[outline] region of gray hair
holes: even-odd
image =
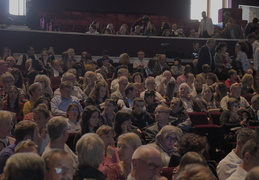
[[[17,153],[13,155],[7,160],[6,165],[4,169],[4,179],[13,180],[44,180],[45,170],[45,165],[43,160],[38,154],[32,153]]]
[[[89,166],[94,168],[98,168],[100,163],[103,161],[104,157],[105,150],[105,146],[103,140],[97,134],[93,133],[88,133],[86,134],[80,138],[76,145],[76,150],[78,155],[79,165],[80,166]]]

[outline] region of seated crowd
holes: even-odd
[[[160,168],[171,168],[171,178],[178,180],[186,179],[189,175],[196,179],[217,179],[222,180],[243,179],[253,177],[258,171],[249,171],[259,165],[259,146],[257,130],[259,123],[259,82],[258,69],[256,62],[253,69],[245,53],[246,47],[246,42],[238,41],[235,47],[236,54],[230,57],[226,50],[226,43],[217,43],[215,56],[210,50],[216,45],[215,39],[208,39],[207,43],[201,48],[198,54],[198,63],[191,65],[183,65],[180,58],[175,58],[173,66],[166,64],[166,54],[157,54],[154,58],[147,60],[143,51],[137,52],[138,60],[131,63],[128,53],[120,54],[118,66],[109,57],[109,52],[104,51],[101,59],[93,60],[90,54],[84,51],[79,62],[75,57],[75,50],[71,48],[64,52],[61,59],[55,59],[54,48],[42,49],[41,57],[37,57],[32,46],[27,46],[27,52],[16,59],[12,58],[11,48],[5,48],[1,56],[0,65],[0,168],[0,180],[29,179],[27,171],[31,172],[30,179],[47,180],[75,179],[81,180],[85,178],[96,179],[122,180],[127,179],[163,179]],[[216,150],[222,152],[222,157],[212,164],[213,157],[210,153],[209,139],[192,131],[193,121],[191,114],[196,113],[212,113],[218,111],[221,133],[216,134],[219,145]],[[248,37],[253,48],[259,47],[258,43],[253,35]],[[235,144],[232,151],[226,147]],[[212,124],[214,120],[208,119],[208,124]]]

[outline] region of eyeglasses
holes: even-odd
[[[75,112],[76,111],[77,113],[78,109],[70,109],[69,111]]]
[[[161,167],[161,163],[160,165],[154,164],[156,163],[146,162],[147,161],[140,159],[136,159],[142,162],[143,163],[147,164],[148,165],[148,169],[153,170],[160,169]]]
[[[57,168],[53,168],[54,172],[57,174],[72,173],[74,173],[74,168],[72,167],[55,167]],[[51,168],[47,168],[50,170],[51,170]]]
[[[177,138],[173,137],[175,138],[173,138],[169,136],[168,137],[167,135],[166,140],[171,141],[175,141],[173,142],[177,141]]]

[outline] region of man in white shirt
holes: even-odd
[[[238,131],[237,138],[236,148],[231,151],[227,156],[220,161],[217,167],[217,172],[219,179],[220,180],[224,180],[226,179],[235,172],[237,167],[242,163],[241,154],[241,153],[244,143],[253,138],[257,137],[257,132],[251,129],[245,128],[243,128]]]
[[[17,63],[17,65],[25,65],[25,64],[27,60],[27,59],[38,60],[38,57],[34,54],[35,52],[34,47],[30,46],[27,46],[26,50],[26,54],[24,54],[20,56],[19,57]]]
[[[144,60],[145,55],[144,51],[140,50],[140,52],[139,50],[137,54],[138,56],[138,60],[134,61],[133,64],[133,68],[136,69],[144,69],[142,68],[147,67],[148,61]]]
[[[244,180],[249,171],[253,168],[257,166],[259,166],[259,141],[257,137],[246,142],[243,147],[241,152],[242,158],[243,161],[241,165],[237,166],[237,167],[236,171],[226,180]]]

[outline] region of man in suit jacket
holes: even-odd
[[[213,38],[211,38],[207,40],[206,45],[202,46],[200,49],[198,57],[197,70],[198,73],[201,73],[202,72],[202,68],[203,64],[207,64],[210,65],[210,66],[213,71],[214,64],[213,55],[213,51],[212,53],[214,46],[215,48],[216,40]]]
[[[251,106],[250,106],[243,111],[242,114],[242,120],[246,119],[247,123],[252,125],[257,122],[258,124],[256,125],[259,125],[258,113],[259,107],[259,95],[257,94],[258,95],[254,95],[251,100]]]
[[[155,137],[160,130],[161,130],[163,126],[168,125],[169,121],[169,117],[170,109],[165,105],[158,105],[155,110],[155,117],[156,123],[146,129],[145,134],[145,139],[147,143],[151,143],[155,141]]]

